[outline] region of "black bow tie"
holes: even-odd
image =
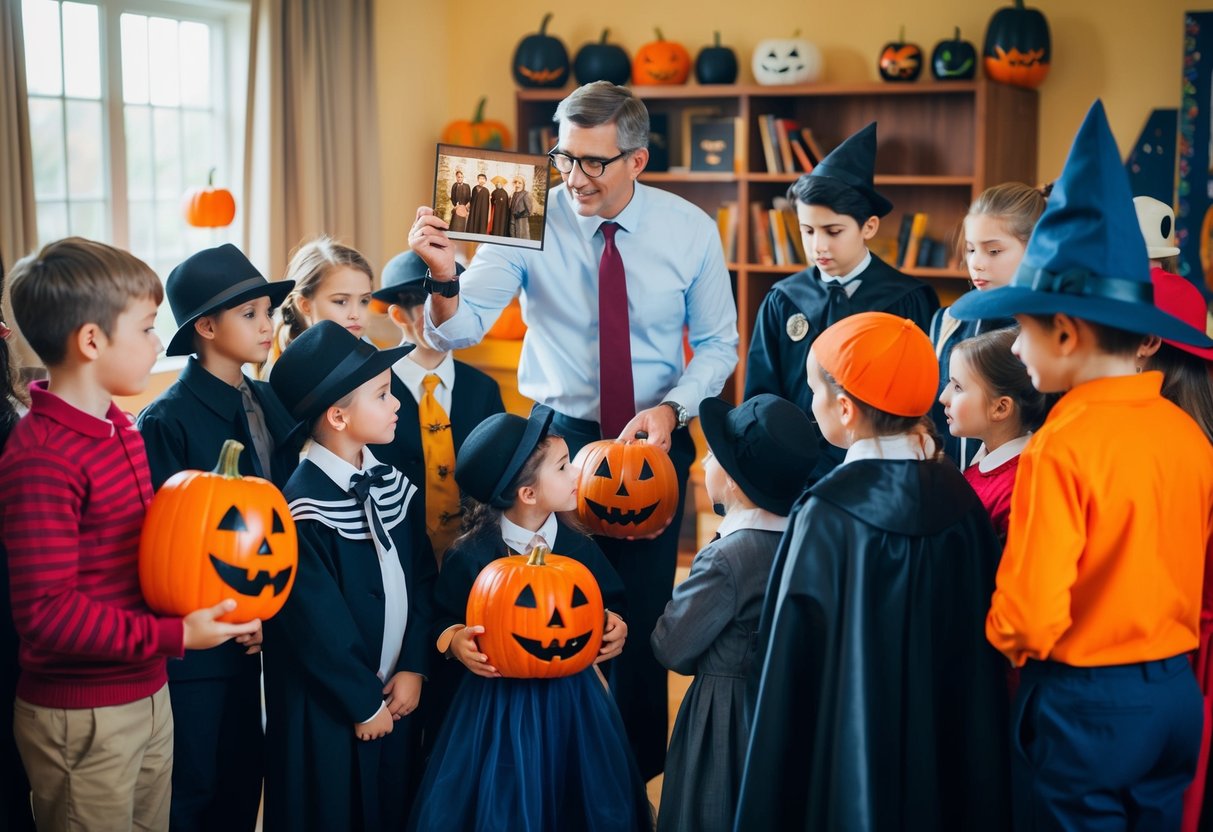
[[[393,471],[391,466],[384,464],[379,464],[363,472],[359,472],[351,477],[349,492],[358,502],[364,504],[371,496],[371,488],[386,486]],[[392,542],[381,522],[376,507],[372,501],[370,513],[374,532],[385,551],[392,549]]]

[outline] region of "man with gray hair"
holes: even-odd
[[[645,106],[629,89],[601,81],[575,89],[557,108],[558,145],[548,154],[564,181],[549,197],[544,251],[486,245],[458,280],[446,223],[428,207],[420,207],[409,237],[410,246],[429,266],[426,336],[438,350],[476,345],[514,295],[520,292],[528,331],[519,365],[519,392],[556,410],[551,430],[565,438],[573,455],[585,443],[603,438],[631,439],[646,431],[649,442],[668,451],[677,471],[682,500],[670,526],[653,540],[596,538],[626,584],[630,639],[612,671],[612,686],[643,776],[647,780],[663,770],[668,725],[666,673],[653,656],[649,640],[656,621],[671,597],[687,476],[695,451],[685,424],[696,415],[701,399],[719,394],[737,363],[736,308],[715,222],[698,207],[673,194],[636,182],[648,160],[649,117]],[[694,355],[687,364],[683,350],[684,326]]]

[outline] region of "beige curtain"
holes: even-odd
[[[18,1],[0,3],[0,258],[5,269],[10,269],[17,260],[33,251],[37,243],[36,216],[33,182],[33,166],[30,140],[21,5]],[[36,366],[39,362],[18,331],[10,342],[17,366]],[[3,319],[16,329],[6,290],[3,308]]]
[[[244,237],[248,242],[249,256],[272,280],[283,276],[290,251],[303,240],[326,233],[361,250],[378,267],[382,267],[379,176],[379,153],[373,24],[374,0],[253,0],[250,21],[250,74],[246,128]]]

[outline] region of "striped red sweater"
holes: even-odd
[[[0,536],[7,551],[14,622],[20,638],[18,696],[31,704],[61,708],[90,708],[125,704],[151,695],[167,682],[165,657],[183,655],[183,620],[151,614],[141,595],[137,567],[138,538],[152,491],[144,444],[129,418],[112,403],[104,421],[83,412],[47,391],[44,382],[31,386],[32,408],[13,431],[0,459]]]

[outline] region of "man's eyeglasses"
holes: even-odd
[[[557,150],[553,150],[547,154],[552,163],[560,173],[565,174],[571,173],[575,164],[579,166],[584,174],[590,178],[598,178],[603,175],[608,165],[625,157],[635,151],[624,151],[609,159],[602,159],[590,157],[579,158]]]

